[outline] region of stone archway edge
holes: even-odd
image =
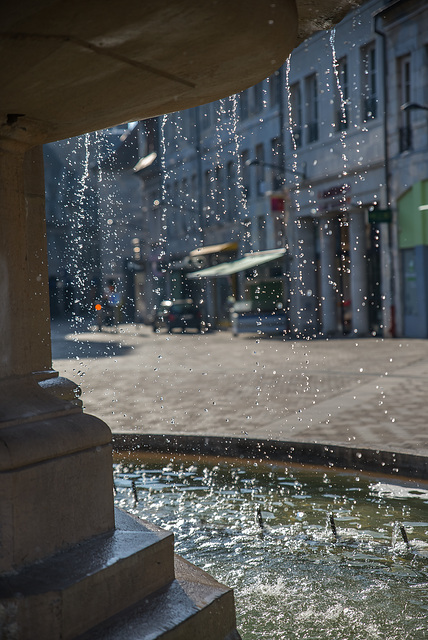
[[[352,471],[373,473],[392,476],[396,478],[402,477],[415,479],[428,480],[428,457],[405,451],[393,451],[314,442],[267,440],[243,438],[189,435],[169,435],[130,433],[114,433],[112,442],[114,452],[132,451],[136,453],[141,452],[200,455],[227,458],[246,459],[257,461],[283,462],[340,468]]]

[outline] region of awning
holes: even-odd
[[[231,242],[227,243],[201,247],[193,250],[188,254],[192,257],[196,257],[201,255],[205,255],[237,250],[238,246],[236,242]]]
[[[225,263],[220,264],[204,269],[187,274],[187,277],[193,279],[207,277],[218,277],[230,275],[241,271],[245,271],[266,263],[280,258],[284,256],[286,252],[286,248],[271,250],[246,254],[243,258]]]

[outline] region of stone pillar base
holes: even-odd
[[[78,387],[52,372],[0,380],[0,581],[0,637],[27,640],[31,637],[46,640],[128,640],[146,638],[176,640],[238,640],[232,591],[183,560],[174,558],[172,534],[120,512],[114,515],[111,440],[111,431],[101,420],[83,413],[76,395]]]
[[[36,376],[23,376],[0,381],[0,520],[3,524],[0,530],[0,573],[20,571],[24,567],[92,537],[113,530],[114,526],[112,466],[111,459],[111,432],[107,425],[97,418],[82,413],[81,404],[74,394],[75,385],[57,377],[37,384]],[[48,386],[49,390],[43,388],[39,384]]]

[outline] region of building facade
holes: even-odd
[[[47,192],[48,227],[51,235],[50,268],[53,274],[65,274],[64,283],[74,264],[61,266],[67,253],[61,221],[73,219],[65,209],[83,201],[89,241],[80,243],[86,278],[104,283],[109,276],[121,281],[127,298],[135,299],[136,319],[149,323],[161,299],[193,298],[201,307],[208,326],[228,327],[231,300],[247,300],[255,307],[287,309],[289,334],[296,337],[363,335],[428,337],[428,226],[428,8],[423,0],[402,0],[390,3],[370,0],[346,16],[333,31],[316,33],[294,50],[287,63],[271,77],[241,93],[203,106],[141,122],[132,134],[123,130],[88,177],[70,178],[67,141],[48,146],[48,154],[66,167],[60,193],[55,183]],[[237,271],[241,258],[251,255],[252,268]],[[90,134],[92,148],[99,144],[99,134]],[[82,160],[87,151],[86,141],[78,152]],[[95,185],[95,196],[90,194],[89,183]],[[82,216],[77,208],[77,227]],[[67,184],[75,181],[74,192]]]
[[[194,250],[203,247],[202,269],[224,259],[230,261],[245,254],[286,247],[288,252],[279,269],[276,263],[274,279],[282,279],[282,304],[288,309],[291,335],[396,335],[399,310],[396,274],[398,257],[394,254],[394,228],[390,221],[390,193],[385,161],[386,142],[383,45],[374,14],[384,7],[382,2],[371,0],[347,16],[332,32],[318,32],[294,51],[287,65],[263,82],[238,95],[203,107],[164,117],[161,124],[162,182],[166,267],[176,280],[186,283],[186,270],[194,271]],[[222,319],[219,307],[228,294],[236,293],[227,278],[209,277],[200,279],[208,312],[216,322]],[[208,256],[211,248],[234,245],[237,254]],[[244,282],[255,274],[241,274],[240,297],[249,289]],[[166,291],[175,296],[183,287]]]
[[[428,5],[422,0],[408,0],[384,8],[377,16],[377,28],[385,49],[387,88],[387,100],[385,106],[385,118],[387,133],[386,155],[389,178],[389,191],[396,232],[393,239],[396,269],[396,298],[400,301],[399,330],[405,337],[428,338],[428,237],[427,233],[428,209]]]
[[[289,182],[290,200],[289,234],[291,239],[293,259],[291,308],[292,324],[298,332],[328,335],[352,334],[365,335],[372,334],[393,335],[394,308],[391,289],[391,263],[390,224],[373,211],[388,209],[384,152],[385,146],[383,108],[383,60],[373,16],[382,4],[373,0],[347,16],[334,31],[317,33],[293,52],[289,62],[288,79],[290,125],[285,137],[287,156],[304,175],[303,179],[291,178]]]

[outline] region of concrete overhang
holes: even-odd
[[[296,44],[315,31],[332,26],[356,3],[351,0],[298,0],[297,9],[294,0],[208,0],[202,3],[191,0],[157,0],[151,3],[140,0],[73,0],[16,0],[3,12],[0,36],[0,55],[3,62],[0,74],[0,136],[38,144],[70,137],[86,132],[191,107],[233,94],[257,83],[280,67]]]

